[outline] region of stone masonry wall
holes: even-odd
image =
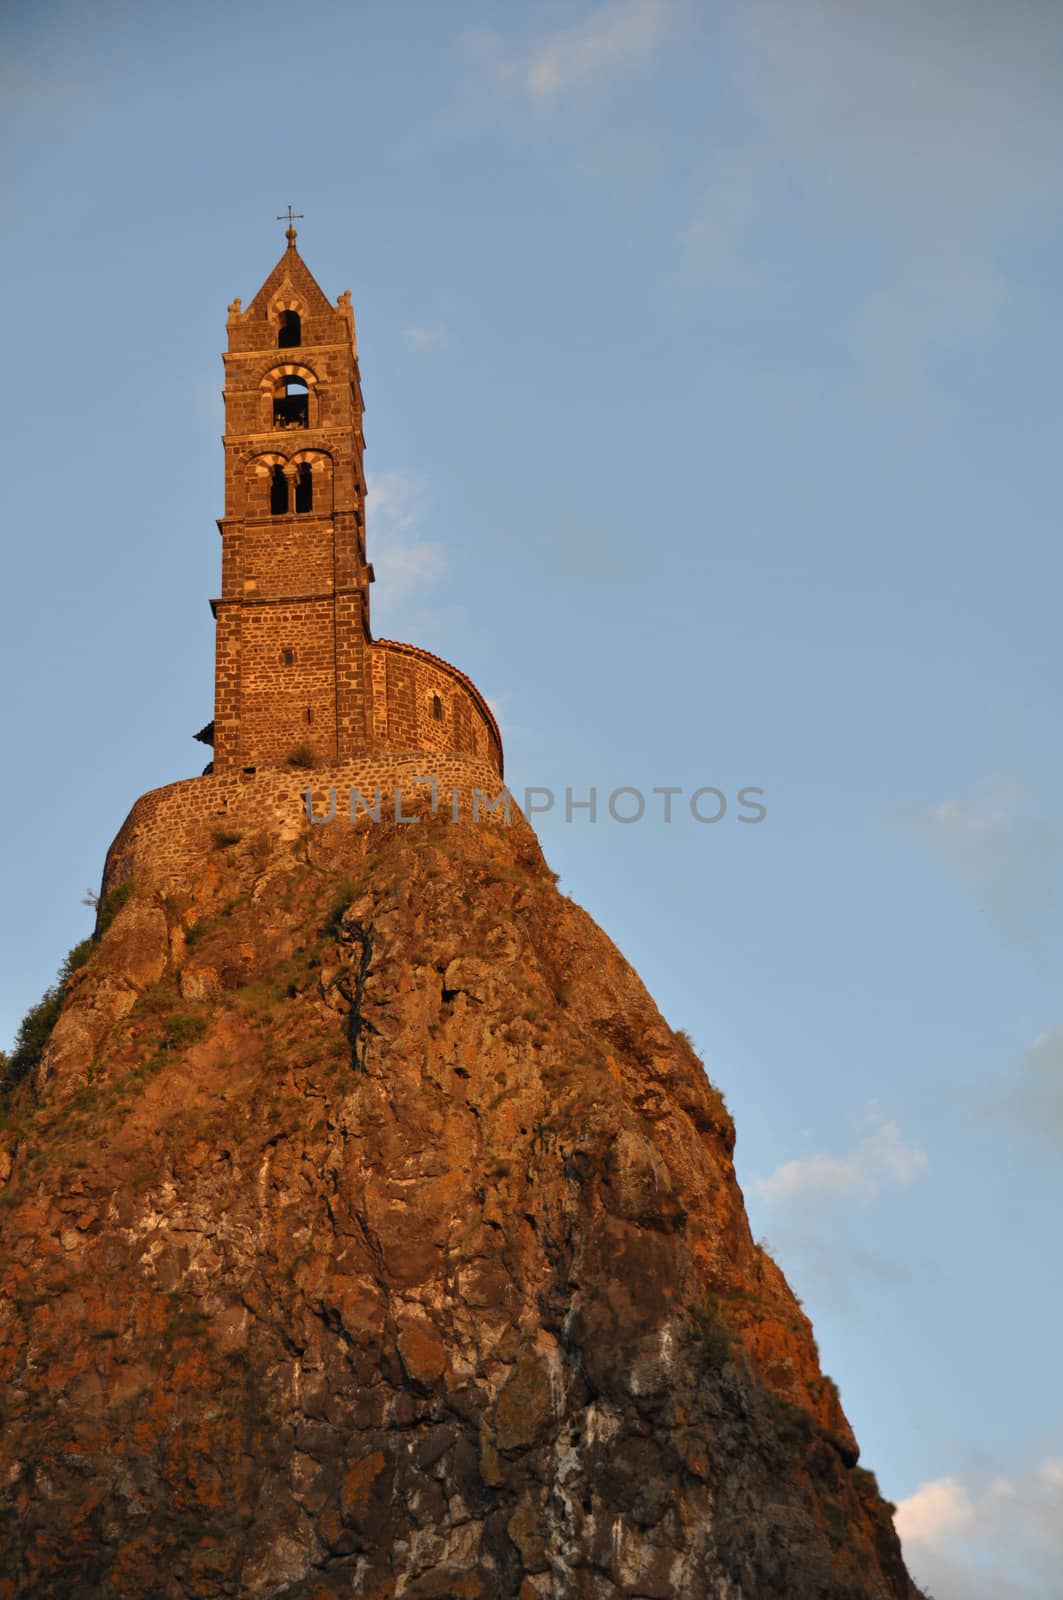
[[[504,764],[499,730],[487,704],[469,678],[447,662],[414,646],[388,641],[365,643],[357,595],[352,595],[350,617],[340,610],[340,598],[326,596],[235,607],[218,602],[218,703],[227,713],[225,727],[215,724],[215,766],[217,771],[284,762],[305,746],[316,761],[334,761],[382,747],[402,751],[416,749],[484,759],[500,778]]]
[[[282,519],[248,519],[241,530],[242,586],[244,598],[266,599],[285,598],[300,594],[322,594],[332,590],[334,569],[333,530],[330,517],[309,515]]]
[[[468,678],[442,659],[413,646],[390,641],[378,641],[370,646],[374,703],[374,734],[377,740],[401,748],[417,747],[421,749],[483,758],[492,763],[500,776],[503,769],[501,738],[494,718],[480,693]]]
[[[182,781],[148,792],[137,801],[108,851],[103,878],[103,892],[132,877],[141,888],[178,889],[210,859],[211,852],[259,833],[294,842],[317,829],[351,827],[352,790],[357,790],[371,808],[379,795],[380,821],[406,821],[432,806],[432,786],[417,779],[435,779],[438,813],[465,823],[475,818],[486,825],[520,824],[524,818],[513,801],[507,819],[504,805],[491,809],[504,787],[491,761],[418,751],[395,751],[360,757],[311,770],[288,767],[266,767],[250,774],[228,771]],[[335,814],[331,821],[309,822],[305,797],[309,788],[316,818],[328,818],[335,794]],[[355,797],[353,804],[358,819],[368,814]],[[474,789],[487,798],[475,801]]]
[[[336,758],[336,703],[334,607],[331,597],[313,600],[277,601],[268,605],[240,607],[242,675],[239,720],[240,752],[253,752],[247,764],[257,765],[286,760],[300,745],[307,745],[319,760]]]

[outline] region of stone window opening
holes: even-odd
[[[441,722],[444,720],[444,715],[442,699],[438,694],[433,694],[430,703],[432,719]]]
[[[276,465],[272,469],[270,489],[270,513],[274,516],[282,516],[288,513],[289,494],[288,481],[282,466]]]
[[[295,658],[294,650],[290,649],[285,649],[283,652],[283,663],[286,665],[290,665],[294,664]]]
[[[273,430],[278,431],[290,429],[306,429],[309,424],[309,391],[305,380],[287,377],[278,381],[273,393]]]
[[[285,310],[281,315],[278,331],[277,348],[294,348],[301,345],[301,320],[298,312],[291,310]]]
[[[313,713],[312,708],[308,707],[307,706],[305,715],[307,724],[311,725],[313,721]]]
[[[312,468],[308,462],[301,462],[298,467],[298,476],[295,488],[295,512],[299,514],[311,512],[313,508],[313,481]]]

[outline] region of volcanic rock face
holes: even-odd
[[[527,826],[475,826],[424,816],[417,824],[304,827],[301,838],[219,836],[185,893],[137,884],[75,979],[40,1071],[9,1111],[1,1149],[0,1366],[6,1420],[0,1440],[0,1597],[246,1596],[685,1600],[915,1597],[884,1505],[817,1358],[810,1327],[776,1265],[752,1242],[732,1164],[733,1124],[685,1038],[670,1031],[632,970],[586,914],[559,893]]]

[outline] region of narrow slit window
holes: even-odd
[[[276,465],[272,470],[270,493],[270,509],[271,515],[286,515],[288,511],[288,483],[282,466]]]
[[[307,513],[313,510],[313,492],[312,469],[308,462],[299,463],[295,494],[295,507],[296,513]]]
[[[431,701],[431,714],[433,719],[441,722],[443,719],[443,705],[440,696],[437,694],[432,696]]]
[[[289,348],[298,347],[301,343],[301,320],[299,314],[291,309],[283,312],[280,321],[278,333],[278,348]]]

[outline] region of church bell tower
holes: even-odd
[[[362,398],[350,291],[331,304],[301,259],[290,217],[286,250],[246,310],[237,298],[229,308],[225,379],[225,514],[218,522],[222,538],[222,595],[211,603],[217,624],[213,770],[251,769],[288,760],[332,763],[364,748],[371,736],[369,665],[369,585],[374,576],[365,554]]]
[[[213,774],[244,779],[266,768],[336,769],[372,754],[453,756],[479,759],[501,777],[503,748],[495,717],[477,687],[454,666],[418,646],[371,637],[368,590],[375,574],[366,559],[363,405],[350,291],[331,304],[302,260],[290,215],[286,250],[246,309],[236,299],[229,307],[225,378],[225,512],[218,524],[222,540],[222,594],[210,603],[217,623],[214,722],[195,737],[214,744]]]

